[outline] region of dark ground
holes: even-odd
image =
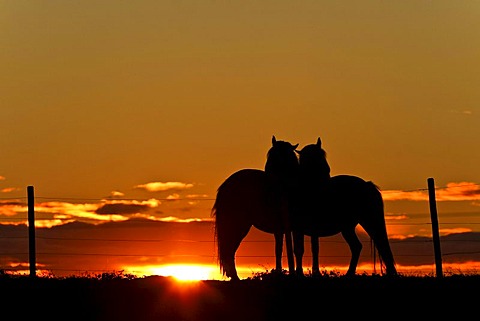
[[[439,317],[451,317],[458,321],[468,318],[478,319],[480,315],[480,275],[470,276],[446,276],[440,279],[433,277],[406,277],[388,278],[383,276],[329,277],[295,279],[287,276],[261,279],[250,278],[236,282],[211,280],[188,283],[179,283],[170,278],[157,276],[141,278],[62,278],[0,277],[0,320],[14,319],[61,320],[222,320],[230,321],[239,320],[253,321],[260,320],[315,320],[356,318],[387,319],[412,319]]]

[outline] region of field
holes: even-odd
[[[340,276],[307,277],[299,279],[286,276],[275,277],[265,274],[235,282],[209,280],[193,282],[179,282],[169,277],[153,276],[142,278],[134,278],[105,275],[96,277],[43,278],[0,276],[0,283],[2,314],[20,319],[71,320],[242,320],[250,321],[261,320],[314,320],[351,317],[380,319],[384,317],[409,318],[451,316],[458,320],[474,315],[478,315],[479,307],[480,276],[451,275],[442,278],[402,276],[391,278],[382,276],[362,275],[351,278]]]

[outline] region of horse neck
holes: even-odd
[[[298,176],[298,171],[294,171],[286,172],[279,171],[265,170],[266,174],[269,181],[276,184],[280,184],[283,187],[292,187],[296,185],[298,181],[299,175]]]
[[[286,191],[296,188],[298,186],[299,174],[299,168],[298,164],[288,165],[276,163],[272,161],[266,161],[265,171],[267,178],[272,185],[276,185],[275,189],[280,189]]]
[[[305,168],[303,165],[300,170],[300,184],[307,189],[311,189],[322,188],[326,187],[330,180],[330,173],[328,172],[319,171],[318,169]]]

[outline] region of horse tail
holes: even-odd
[[[235,252],[239,245],[242,238],[239,233],[241,227],[238,221],[239,217],[236,199],[235,195],[231,189],[227,188],[228,185],[222,184],[218,190],[215,202],[212,208],[211,215],[214,219],[214,238],[217,250],[217,263],[219,264],[220,272],[228,277],[236,277],[236,272],[234,260]]]
[[[388,235],[386,227],[384,204],[384,201],[379,187],[371,181],[368,181],[366,191],[367,195],[365,195],[367,200],[369,200],[368,210],[373,214],[373,218],[370,224],[365,225],[368,227],[367,233],[371,236],[374,247],[378,249],[380,261],[381,264],[385,262],[387,269],[387,273],[391,273],[396,274],[395,263],[393,255],[389,244]]]
[[[221,210],[219,213],[218,208],[218,198],[217,198],[212,208],[211,213],[211,218],[213,218],[214,222],[214,244],[216,245],[217,253],[217,264],[218,262],[220,268],[220,272],[225,276],[224,261],[221,249],[221,244],[222,240],[219,236],[219,229],[221,229],[220,224],[221,226],[222,219]]]
[[[380,191],[380,188],[374,183],[368,180],[367,185],[367,192],[368,194],[367,199],[372,201],[369,203],[371,206],[372,213],[375,213],[376,217],[374,217],[378,220],[379,224],[385,228],[385,232],[386,232],[384,212],[384,203],[382,195]]]

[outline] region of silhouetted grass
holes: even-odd
[[[478,314],[478,292],[480,288],[480,275],[451,274],[440,278],[433,276],[404,276],[390,277],[364,274],[348,277],[335,272],[324,272],[319,276],[292,277],[287,272],[277,273],[270,271],[254,274],[249,278],[235,282],[214,280],[181,283],[170,277],[153,276],[145,277],[135,277],[117,272],[58,278],[50,276],[45,277],[13,276],[0,272],[0,299],[3,315],[16,315],[21,319],[33,310],[35,318],[44,318],[48,320],[198,320],[244,320],[248,321],[263,320],[314,320],[332,317],[343,319],[351,317],[359,318],[387,313],[389,318],[444,317],[449,314],[455,315],[455,320]]]

